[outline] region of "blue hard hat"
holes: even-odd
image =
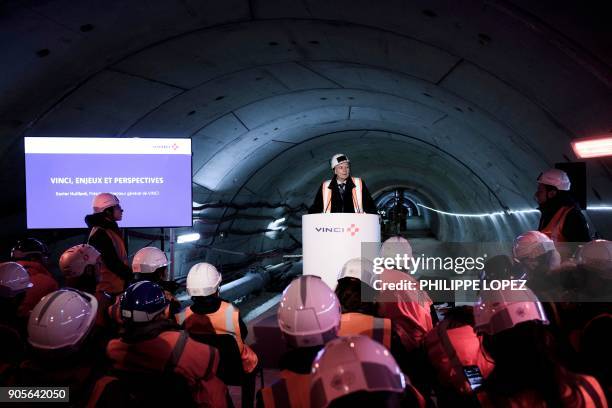
[[[122,296],[120,304],[121,315],[124,320],[135,322],[146,322],[152,320],[163,311],[169,303],[166,298],[163,289],[155,283],[145,280],[134,283],[130,285]]]

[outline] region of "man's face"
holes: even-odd
[[[535,191],[534,197],[537,203],[540,205],[544,204],[547,200],[555,196],[557,192],[553,191],[549,191],[547,190],[545,185],[540,183],[538,183],[536,193]]]
[[[340,181],[344,181],[345,180],[349,177],[350,171],[350,167],[349,163],[342,163],[338,165],[334,168],[334,172],[337,177]]]

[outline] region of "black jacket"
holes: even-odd
[[[335,175],[334,175],[328,188],[332,189],[331,208],[331,213],[354,213],[354,208],[352,196],[352,189],[356,187],[350,176],[347,180],[344,195],[341,197],[339,190]],[[367,188],[365,183],[362,178],[362,198],[363,212],[371,214],[377,214],[376,206]],[[324,212],[323,203],[323,198],[321,184],[318,184],[317,193],[314,201],[312,205],[309,209],[309,214]]]
[[[122,261],[117,254],[111,238],[104,231],[98,230],[89,240],[89,244],[96,248],[101,254],[103,262],[109,270],[116,274],[127,282],[132,278],[132,273],[131,268]],[[104,213],[96,213],[85,216],[85,221],[89,228],[97,227],[112,230],[120,235],[122,234],[116,222],[108,219]]]
[[[281,356],[279,363],[280,370],[288,370],[300,374],[310,374],[312,364],[319,352],[324,347],[321,345],[310,347],[303,347],[290,349]]]
[[[591,240],[588,224],[575,200],[567,192],[559,191],[556,196],[551,199],[547,200],[544,204],[539,207],[541,214],[538,230],[541,231],[545,228],[558,210],[562,207],[573,207],[567,216],[565,222],[562,232],[568,242],[587,242]]]

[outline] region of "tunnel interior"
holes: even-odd
[[[612,30],[608,1],[504,0],[152,0],[144,1],[4,0],[0,10],[0,269],[22,275],[10,282],[0,275],[0,336],[6,346],[0,356],[0,378],[29,383],[59,372],[61,386],[74,365],[81,393],[101,397],[104,387],[130,396],[130,405],[167,405],[165,399],[198,400],[199,405],[253,407],[255,388],[297,381],[300,390],[273,388],[272,397],[308,399],[311,407],[362,382],[371,388],[352,396],[360,407],[369,396],[409,404],[406,391],[422,392],[429,406],[470,406],[488,392],[515,405],[559,406],[580,393],[585,406],[610,393],[609,368],[610,297],[610,242],[586,241],[612,238]],[[103,228],[27,229],[27,210],[33,187],[26,185],[26,138],[66,138],[76,145],[83,138],[133,142],[167,139],[193,148],[183,159],[184,204],[186,224],[123,229],[116,196],[106,210]],[[579,241],[598,255],[560,259],[562,246],[542,235],[522,260],[512,243],[519,234],[538,229],[545,209],[537,206],[538,175],[550,168],[584,165],[587,177],[576,184],[587,204],[555,212],[588,220],[591,236]],[[332,155],[348,156],[352,175],[363,180],[380,214],[307,214],[333,174]],[[431,268],[393,264],[374,273],[371,260],[391,259],[381,242],[395,235],[408,239],[397,245],[406,259],[439,262]],[[95,244],[95,233],[104,236],[86,257],[97,260],[75,279],[59,259],[79,243]],[[608,156],[581,159],[572,146],[577,140],[602,137],[610,138]],[[348,334],[357,334],[336,357],[328,377],[314,381],[322,357]],[[532,287],[516,308],[505,290],[446,286],[496,283]],[[51,254],[30,253],[19,259],[11,249],[24,237],[35,237],[48,244]],[[130,208],[122,197],[125,215],[139,211],[165,216],[152,207]],[[77,308],[51,305],[66,294],[79,303]],[[133,259],[141,248],[153,255],[151,265]],[[354,351],[365,338],[373,346],[361,354]],[[157,168],[167,167],[154,154],[146,154]],[[44,216],[61,220],[44,202]],[[558,339],[563,363],[552,357]],[[72,406],[80,392],[71,385]],[[440,288],[409,287],[432,282]],[[235,368],[237,381],[223,377]],[[235,358],[226,358],[225,339]],[[89,185],[83,195],[98,196]],[[62,345],[46,347],[56,336]],[[471,352],[475,361],[458,361]],[[349,218],[346,227],[332,223]],[[448,393],[460,383],[460,394]]]
[[[229,272],[279,262],[283,255],[300,254],[300,216],[307,211],[322,180],[330,178],[329,158],[336,153],[348,154],[354,174],[363,178],[383,210],[388,209],[387,194],[401,188],[406,194],[406,209],[414,212],[406,228],[441,241],[511,241],[518,233],[538,227],[533,196],[537,174],[557,163],[577,161],[569,143],[576,138],[611,132],[611,44],[609,27],[595,11],[575,3],[556,10],[554,2],[499,1],[493,2],[361,2],[357,8],[351,2],[234,0],[221,3],[161,2],[149,8],[119,2],[92,8],[63,1],[6,3],[11,13],[0,26],[8,41],[1,46],[9,64],[0,80],[2,186],[14,196],[2,204],[3,242],[25,233],[23,137],[170,137],[192,139],[194,228],[176,229],[176,235],[197,231],[203,237],[198,242],[177,246],[176,276],[184,276],[192,264],[202,259],[226,266]],[[589,208],[609,206],[612,200],[610,159],[587,161]],[[35,231],[61,248],[83,240],[84,231]],[[586,212],[599,237],[609,237],[612,227],[606,212],[594,209]],[[160,230],[133,230],[130,245],[136,249],[150,242],[160,242]]]

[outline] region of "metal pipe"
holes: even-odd
[[[220,294],[222,298],[229,301],[233,301],[257,291],[263,290],[269,281],[269,274],[266,270],[261,272],[254,272],[248,273],[244,276],[238,279],[221,286],[220,289]]]

